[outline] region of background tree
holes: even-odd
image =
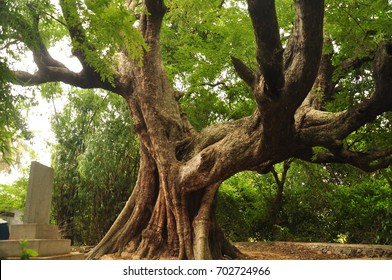
[[[266,174],[274,164],[290,158],[297,158],[315,163],[349,163],[368,172],[391,165],[391,143],[387,141],[380,147],[350,145],[353,134],[374,120],[390,123],[381,114],[392,110],[391,78],[392,69],[392,47],[390,30],[386,28],[377,29],[390,20],[391,4],[387,1],[375,1],[370,7],[378,12],[373,16],[367,17],[369,1],[353,1],[343,4],[338,1],[295,0],[289,6],[296,16],[289,21],[278,20],[277,10],[289,2],[247,0],[247,1],[183,1],[179,0],[101,1],[60,0],[57,7],[46,1],[30,1],[1,2],[1,26],[6,36],[2,46],[9,49],[14,45],[30,50],[37,68],[34,73],[13,69],[12,82],[24,85],[33,85],[58,81],[82,88],[98,88],[111,91],[123,97],[127,102],[135,129],[139,137],[140,165],[138,180],[131,196],[110,230],[89,255],[92,259],[108,252],[129,252],[139,258],[149,258],[167,255],[190,259],[220,258],[224,254],[234,256],[236,251],[225,239],[216,221],[215,211],[217,190],[222,181],[243,170],[251,170]],[[218,71],[213,69],[217,62],[209,58],[211,51],[197,52],[177,46],[175,52],[189,51],[196,70],[203,64],[205,69],[219,74],[193,76],[203,97],[216,94],[235,109],[237,92],[225,89],[224,85],[235,86],[238,79],[228,85],[230,78],[222,84],[220,80],[235,72],[250,89],[237,91],[255,102],[248,106],[249,114],[230,121],[217,117],[206,121],[194,127],[180,106],[181,92],[175,85],[182,82],[180,72],[188,79],[189,75],[179,69],[173,72],[164,54],[164,30],[170,29],[179,39],[196,33],[193,41],[206,46],[206,50],[216,50],[211,42],[234,49],[234,40],[225,41],[226,33],[208,32],[226,26],[237,12],[240,16],[247,12],[250,17],[237,22],[244,30],[253,31],[254,42],[246,41],[254,50],[249,62],[241,56],[226,51],[226,61]],[[79,59],[83,69],[77,74],[49,54],[48,46],[65,36],[72,50],[72,55]],[[329,109],[323,101],[349,92],[357,101],[344,108]],[[342,10],[352,11],[345,27],[352,36],[344,38],[334,15]],[[359,70],[372,81],[358,91],[357,83],[347,83],[354,70]],[[358,32],[357,27],[366,31],[370,26],[371,36]],[[177,28],[176,22],[189,24],[189,28]],[[222,91],[213,91],[217,84],[222,85]],[[361,44],[353,44],[352,38],[361,40]],[[362,18],[367,18],[365,28],[361,24]]]
[[[103,95],[86,91],[71,90],[67,93],[69,100],[61,113],[56,114],[51,122],[57,143],[52,150],[53,158],[52,165],[55,171],[53,215],[62,232],[63,236],[72,240],[73,244],[92,245],[97,244],[110,227],[128,199],[137,177],[139,155],[137,139],[132,130],[126,105],[120,97],[107,94]]]
[[[391,237],[392,191],[382,171],[369,174],[352,167],[333,164],[321,165],[316,165],[297,160],[292,162],[287,173],[281,210],[277,214],[277,221],[273,225],[270,214],[277,196],[278,190],[273,174],[261,175],[254,172],[244,172],[237,174],[224,182],[220,188],[217,210],[218,220],[226,235],[233,241],[259,241],[270,240],[312,242],[335,242],[377,244],[391,244]],[[283,166],[276,166],[277,173],[284,171]]]
[[[7,82],[7,74],[10,75],[4,67],[4,62],[0,61],[0,70],[2,74],[0,77],[0,128],[1,126],[0,135],[0,172],[8,169],[10,165],[19,163],[18,152],[23,145],[21,141],[31,139],[32,134],[28,129],[25,121],[21,113],[22,109],[29,107],[32,103],[30,99],[25,97],[21,94],[12,91],[10,86]]]
[[[28,180],[26,176],[17,180],[10,185],[0,184],[0,195],[1,199],[0,204],[0,213],[7,212],[15,210],[19,210],[23,211],[25,206]]]

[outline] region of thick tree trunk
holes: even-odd
[[[295,104],[299,105],[311,87],[316,74],[322,39],[320,25],[315,31],[317,39],[313,36],[311,49],[302,49],[302,45],[308,41],[313,32],[300,33],[304,27],[303,18],[309,21],[313,18],[322,23],[322,6],[318,0],[313,10],[301,4],[297,9],[305,14],[297,18],[297,33],[290,45],[289,51],[297,51],[300,55],[291,54],[291,60],[284,61],[277,26],[267,45],[261,43],[266,32],[264,18],[254,17],[261,10],[271,13],[270,21],[277,21],[273,3],[264,6],[263,2],[249,1],[250,11],[260,45],[257,58],[263,76],[259,74],[249,79],[259,108],[252,116],[235,121],[212,126],[198,133],[193,130],[179,107],[178,95],[171,85],[163,67],[159,42],[160,27],[165,10],[164,4],[159,1],[144,1],[150,15],[142,15],[140,22],[140,30],[149,46],[143,58],[143,66],[137,65],[131,61],[122,64],[123,77],[132,81],[132,87],[121,93],[128,102],[133,122],[140,139],[141,160],[139,176],[135,189],[125,207],[108,233],[90,253],[88,258],[97,258],[106,253],[118,252],[136,258],[144,258],[217,259],[225,256],[234,257],[240,253],[225,238],[216,221],[215,214],[216,194],[221,182],[232,175],[243,170],[255,170],[263,172],[274,164],[292,156],[301,148],[295,140],[293,132]],[[265,50],[275,54],[272,64],[266,62],[261,55]],[[284,85],[283,61],[288,69],[288,84]],[[294,75],[302,75],[301,71],[306,72],[306,77],[298,76],[303,85],[299,88],[297,80],[292,80]],[[293,104],[286,102],[291,102],[293,91],[299,95]],[[276,114],[283,106],[286,110]],[[245,69],[239,63],[237,69]],[[251,71],[247,71],[246,75],[253,75]],[[277,74],[279,79],[273,80]],[[279,98],[285,94],[287,98]]]
[[[220,182],[219,177],[209,176],[207,182],[200,179],[201,174],[197,171],[199,163],[185,164],[187,160],[200,150],[191,147],[198,137],[180,110],[176,91],[171,86],[162,63],[159,42],[159,26],[161,14],[157,11],[155,15],[143,15],[141,19],[141,29],[151,49],[145,53],[142,67],[129,62],[126,75],[134,80],[134,88],[122,95],[127,99],[135,129],[139,136],[141,156],[140,169],[135,188],[125,207],[105,237],[89,254],[89,258],[96,258],[108,253],[118,252],[133,258],[144,258],[217,259],[229,254],[233,257],[236,252],[228,243],[216,223],[215,214],[216,195]],[[208,166],[202,169],[208,171]]]
[[[123,210],[107,234],[102,240],[89,254],[89,258],[98,258],[104,254],[117,253],[124,257],[137,259],[142,258],[150,259],[161,258],[202,259],[218,259],[225,256],[234,257],[239,253],[224,237],[216,222],[215,214],[216,194],[219,184],[193,192],[179,192],[177,188],[177,178],[168,173],[175,171],[156,164],[145,148],[141,144],[141,163],[138,181],[132,194]]]

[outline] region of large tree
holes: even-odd
[[[237,252],[225,239],[215,219],[216,194],[221,182],[239,171],[251,170],[263,173],[270,171],[273,165],[290,158],[298,158],[317,163],[335,162],[348,163],[368,171],[379,169],[390,165],[392,161],[392,149],[390,143],[380,149],[364,150],[355,149],[344,140],[350,135],[385,112],[392,110],[392,42],[380,40],[375,50],[369,50],[366,55],[354,56],[333,64],[333,47],[329,47],[323,56],[323,46],[333,46],[337,42],[324,30],[324,13],[328,8],[337,13],[345,8],[355,24],[361,25],[353,11],[358,11],[359,1],[350,1],[346,5],[334,0],[326,6],[323,0],[296,0],[291,4],[295,13],[291,26],[290,36],[279,25],[276,4],[274,0],[223,1],[125,0],[100,1],[60,0],[58,8],[47,1],[5,1],[1,2],[2,31],[7,35],[1,46],[14,50],[20,41],[30,52],[37,68],[34,73],[13,69],[13,83],[25,85],[37,85],[50,82],[61,82],[82,88],[99,88],[121,95],[128,103],[132,120],[140,142],[140,168],[136,185],[122,212],[106,235],[90,254],[91,259],[112,252],[127,252],[139,258],[176,257],[183,259],[203,259],[220,258],[224,255],[234,256]],[[251,67],[233,55],[231,62],[238,75],[251,88],[256,107],[250,115],[233,120],[213,124],[199,131],[194,128],[180,107],[181,92],[173,86],[163,59],[161,35],[163,28],[175,29],[177,25],[164,16],[189,3],[201,5],[212,3],[218,9],[227,9],[234,6],[238,9],[247,9],[252,25],[255,41],[255,64]],[[324,100],[328,100],[347,83],[341,82],[352,69],[357,69],[372,60],[373,86],[364,98],[342,111],[327,111]],[[76,74],[51,55],[47,45],[56,37],[48,34],[60,31],[53,27],[56,23],[69,39],[72,55],[80,61],[83,69]],[[388,1],[375,2],[390,14],[391,7]],[[374,36],[374,30],[364,30],[364,36]],[[208,29],[197,35],[208,38]],[[375,15],[370,19],[376,21],[381,16]],[[351,10],[347,9],[349,4],[357,8]],[[220,14],[208,14],[220,18]]]

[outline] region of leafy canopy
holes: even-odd
[[[119,49],[125,49],[130,59],[138,59],[143,51],[148,49],[141,35],[133,25],[136,21],[135,15],[126,9],[122,0],[99,0],[95,1],[65,0],[54,1],[46,0],[20,0],[16,1],[1,1],[0,6],[0,24],[2,31],[2,45],[6,47],[7,55],[19,60],[28,49],[33,52],[41,50],[43,45],[48,48],[60,43],[66,43],[72,49],[73,55],[77,55],[78,51],[83,51],[87,64],[96,69],[100,73],[103,80],[113,82],[113,57]],[[69,32],[73,33],[73,41],[69,39]]]

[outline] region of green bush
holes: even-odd
[[[271,174],[264,175],[248,172],[241,173],[229,179],[223,183],[218,194],[217,218],[227,236],[233,241],[264,240],[278,240],[312,242],[335,242],[358,243],[392,244],[392,188],[382,172],[369,174],[344,165],[333,165],[319,166],[296,162],[291,168],[284,189],[284,198],[282,208],[278,213],[277,224],[271,224],[271,209],[276,193],[276,184]]]
[[[24,177],[17,180],[10,185],[0,184],[0,212],[4,212],[14,210],[23,210],[25,206],[26,200],[27,191],[28,179]]]

